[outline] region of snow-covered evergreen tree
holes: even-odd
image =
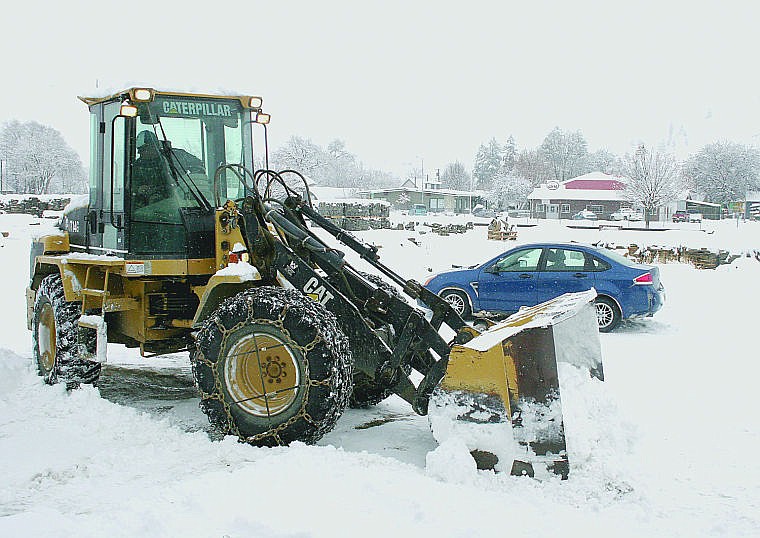
[[[514,137],[510,135],[502,149],[501,170],[504,173],[509,174],[513,172],[515,168],[518,157],[518,151]]]
[[[501,167],[502,161],[502,149],[494,137],[485,145],[481,145],[476,155],[473,171],[473,175],[476,182],[476,188],[483,190],[489,190],[496,175]]]

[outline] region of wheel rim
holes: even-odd
[[[614,318],[614,311],[612,306],[606,303],[601,302],[596,303],[597,318],[598,324],[600,328],[604,328],[610,325]]]
[[[224,372],[225,383],[234,403],[245,412],[260,417],[274,416],[287,410],[299,396],[300,371],[295,353],[285,342],[268,333],[256,332],[243,337],[230,349],[225,363]]]
[[[445,295],[444,300],[446,300],[456,312],[461,315],[465,309],[465,301],[459,294],[452,293]]]
[[[40,312],[37,331],[37,335],[39,358],[40,365],[44,371],[48,372],[52,371],[55,363],[56,349],[56,336],[54,312],[50,303],[45,303],[42,307]]]

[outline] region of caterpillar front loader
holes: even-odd
[[[563,297],[524,312],[482,333],[467,324],[447,303],[415,281],[405,279],[380,262],[376,247],[368,246],[314,211],[303,176],[294,171],[254,170],[253,128],[265,130],[270,117],[262,111],[260,97],[188,94],[132,88],[107,97],[82,99],[91,112],[91,152],[89,201],[68,207],[57,232],[32,243],[27,317],[38,371],[48,383],[63,382],[70,386],[97,382],[108,341],[138,348],[144,357],[189,350],[203,410],[216,428],[254,445],[281,445],[295,441],[314,442],[332,428],[348,404],[368,407],[395,393],[422,415],[434,408],[438,418],[480,433],[467,439],[483,467],[533,475],[535,464],[566,477],[568,472],[556,360],[567,360],[601,376],[601,363],[592,292]],[[355,251],[375,275],[369,275],[346,262],[334,239]]]

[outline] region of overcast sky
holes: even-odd
[[[297,134],[324,146],[337,137],[368,166],[403,174],[423,160],[427,172],[459,159],[470,170],[479,145],[494,136],[500,143],[513,134],[520,149],[537,147],[552,128],[583,132],[591,151],[602,148],[624,155],[639,141],[655,145],[674,139],[681,158],[718,139],[760,145],[760,83],[758,52],[759,2],[655,2],[575,1],[553,2],[360,1],[170,3],[133,1],[112,5],[108,2],[11,2],[4,6],[0,26],[1,59],[0,119],[34,120],[57,128],[87,164],[88,113],[75,96],[100,90],[141,84],[162,88],[230,91],[263,96],[265,108],[272,116],[270,148]]]

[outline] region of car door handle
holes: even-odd
[[[532,278],[532,275],[527,273],[523,273],[519,275],[519,278],[524,279],[528,279]]]
[[[588,276],[587,274],[583,273],[575,273],[574,276],[576,278],[587,278]]]

